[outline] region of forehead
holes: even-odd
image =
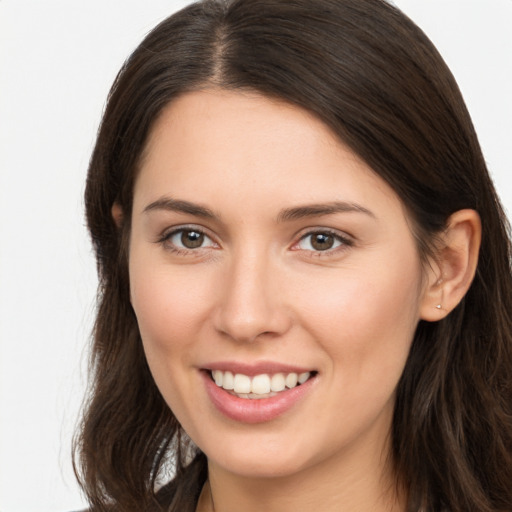
[[[336,136],[326,124],[302,108],[254,93],[217,90],[187,92],[169,104],[156,121],[149,138],[136,185],[135,196],[156,200],[158,195],[179,193],[182,199],[196,200],[199,193],[205,202],[214,200],[220,195],[226,199],[234,196],[245,201],[246,209],[254,202],[258,194],[265,196],[270,206],[285,207],[297,203],[340,200],[373,203],[378,199],[389,203],[395,208],[401,204],[391,188]]]
[[[240,153],[250,156],[247,151],[256,150],[260,160],[262,156],[261,151],[264,147],[266,153],[275,157],[273,149],[291,147],[311,151],[315,144],[317,150],[324,152],[343,144],[324,123],[305,109],[278,99],[266,97],[254,91],[231,91],[220,89],[206,89],[182,94],[165,107],[152,128],[144,153],[146,159],[156,151],[161,152],[164,144],[171,139],[180,143],[179,147],[172,148],[175,159],[193,147],[195,155],[199,157],[197,150],[203,148],[218,148],[223,157],[234,156],[236,147],[240,147]],[[346,156],[357,160],[356,155],[348,151]],[[305,138],[309,141],[308,147],[300,144]]]

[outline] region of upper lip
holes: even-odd
[[[215,370],[219,370],[224,372],[229,371],[235,374],[241,374],[249,376],[254,376],[264,374],[291,373],[295,373],[299,374],[307,372],[311,372],[315,371],[311,368],[304,367],[271,361],[262,361],[253,363],[230,361],[219,361],[206,364],[201,369],[212,371]]]

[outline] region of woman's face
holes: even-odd
[[[379,462],[388,445],[395,389],[403,369],[423,305],[422,267],[403,206],[391,188],[340,142],[324,124],[303,109],[253,94],[210,90],[185,94],[168,106],[154,126],[135,187],[129,262],[132,304],[137,317],[147,359],[158,389],[188,434],[207,455],[211,464],[230,472],[250,476],[290,475],[322,463],[347,464],[354,470]]]

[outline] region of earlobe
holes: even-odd
[[[481,239],[481,223],[479,215],[475,210],[465,209],[456,212],[449,217],[447,227],[441,235],[434,263],[429,274],[420,309],[420,318],[427,321],[438,321],[445,317],[457,306],[464,296],[472,283],[476,270]]]
[[[121,228],[123,221],[123,212],[122,208],[119,203],[115,202],[113,203],[111,210],[111,214],[113,219],[115,223],[118,228]]]

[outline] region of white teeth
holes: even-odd
[[[285,388],[285,378],[284,374],[280,373],[272,376],[271,381],[271,390],[274,392],[279,392],[284,390]]]
[[[217,386],[222,387],[223,385],[223,372],[219,370],[214,370],[212,376],[213,374],[213,377]]]
[[[291,389],[306,382],[311,376],[311,372],[306,372],[299,374],[293,372],[288,374],[279,373],[272,375],[266,374],[262,374],[252,377],[242,374],[234,374],[228,371],[224,372],[220,370],[212,370],[211,375],[217,386],[232,392],[241,398],[246,398],[250,399],[259,398],[268,398],[286,389]]]
[[[234,388],[235,393],[251,393],[251,380],[248,376],[241,374],[236,374],[234,377]]]
[[[234,375],[230,372],[228,371],[224,373],[222,387],[227,390],[233,390],[234,388]]]
[[[310,372],[303,372],[305,373],[301,373],[298,377],[298,380],[299,384],[302,384],[308,380],[310,376]]]
[[[298,375],[295,373],[291,373],[287,375],[285,381],[286,387],[291,388],[295,387],[297,385],[298,381]]]
[[[253,393],[260,394],[268,394],[271,390],[270,376],[263,374],[256,376],[252,379],[252,386],[251,388]]]

